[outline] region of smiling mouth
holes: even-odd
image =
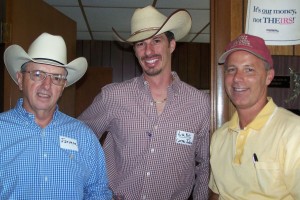
[[[46,98],[50,98],[50,95],[48,94],[42,93],[38,92],[40,93],[37,93],[38,97]]]
[[[161,56],[157,54],[153,54],[155,55],[147,56],[142,57],[141,61],[142,59],[146,64],[150,64],[150,65],[155,63],[159,61],[160,57]]]
[[[153,64],[159,60],[157,59],[148,59],[150,60],[145,60],[145,63],[149,64]]]
[[[233,91],[238,92],[243,92],[247,90],[247,88],[241,88],[233,87]]]

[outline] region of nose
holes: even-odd
[[[153,52],[153,45],[150,43],[146,43],[145,46],[145,54],[147,55],[151,55]]]
[[[234,75],[233,81],[234,80],[236,82],[241,81],[242,80],[244,75],[242,71],[241,70],[237,70],[235,74]]]
[[[49,74],[45,76],[47,77],[43,80],[43,85],[48,88],[49,88],[52,83],[52,79],[50,75]]]

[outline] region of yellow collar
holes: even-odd
[[[271,97],[267,97],[268,102],[264,107],[254,119],[251,123],[247,125],[244,129],[250,128],[256,130],[260,130],[265,124],[271,116],[277,106],[276,105],[273,101]],[[237,112],[235,112],[229,122],[229,129],[235,130],[239,130],[240,129],[239,124],[239,118]]]

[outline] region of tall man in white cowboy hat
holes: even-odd
[[[208,199],[209,158],[210,99],[208,95],[181,81],[176,73],[171,71],[171,57],[176,45],[175,40],[179,40],[187,34],[191,27],[191,18],[188,12],[182,9],[178,10],[166,17],[151,6],[136,10],[132,17],[131,24],[132,35],[127,39],[117,36],[121,41],[131,43],[143,71],[143,75],[121,83],[113,83],[103,88],[90,107],[85,110],[79,118],[88,124],[100,138],[103,132],[109,131],[104,144],[110,186],[116,199],[186,200],[192,195],[194,199]]]
[[[67,56],[66,45],[62,37],[43,33],[31,45],[27,53],[18,45],[11,45],[4,51],[4,62],[11,77],[18,85],[24,96],[18,100],[16,107],[6,112],[0,114],[0,199],[101,199],[111,199],[111,192],[108,187],[104,153],[97,139],[90,128],[78,120],[64,114],[58,110],[57,102],[63,92],[64,88],[74,83],[83,76],[87,68],[87,62],[85,58],[78,58],[67,64]]]

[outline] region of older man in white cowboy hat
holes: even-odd
[[[101,199],[111,199],[111,192],[108,186],[104,155],[103,151],[91,129],[78,120],[64,114],[58,110],[57,102],[66,86],[73,84],[83,76],[87,68],[87,61],[82,56],[67,64],[67,56],[66,45],[62,37],[43,33],[31,44],[27,53],[18,45],[11,45],[4,51],[4,61],[8,71],[12,78],[18,85],[24,96],[18,100],[16,107],[6,112],[0,114],[0,199]]]
[[[181,81],[176,73],[171,71],[171,57],[176,45],[176,41],[184,37],[189,31],[191,27],[191,17],[185,9],[179,9],[167,17],[151,6],[134,11],[131,22],[131,34],[128,39],[124,39],[113,29],[119,40],[132,44],[136,55],[143,71],[143,75],[121,83],[113,83],[103,88],[101,92],[87,110],[82,113],[79,118],[88,124],[100,138],[104,131],[108,132],[104,145],[110,186],[116,199],[145,199],[182,200],[187,199],[192,195],[194,199],[208,199],[209,158],[209,138],[210,104],[208,95]]]

